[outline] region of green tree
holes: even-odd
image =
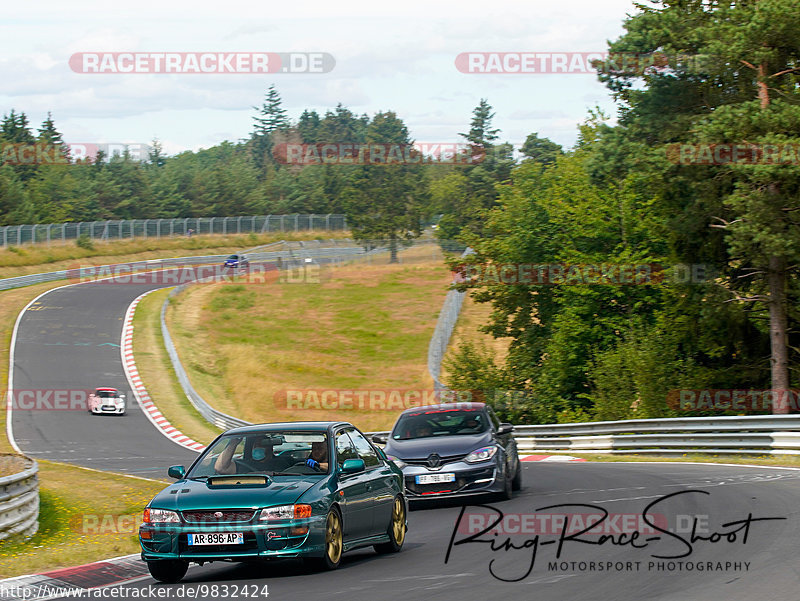
[[[390,262],[398,262],[397,253],[403,242],[421,235],[421,220],[427,192],[422,177],[421,166],[397,165],[367,165],[354,167],[354,178],[342,193],[347,210],[348,222],[356,239],[363,241],[379,241],[388,243],[390,251]],[[407,128],[394,112],[378,112],[366,128],[366,142],[376,144],[394,144],[401,148],[408,148],[411,142]]]
[[[252,107],[257,111],[257,115],[253,117],[254,127],[251,136],[251,145],[253,157],[256,165],[261,169],[265,169],[267,160],[272,161],[273,133],[286,130],[290,125],[285,109],[283,109],[280,95],[273,84],[269,88],[261,107]]]
[[[543,165],[550,165],[554,164],[558,156],[563,155],[563,150],[560,145],[547,138],[542,138],[537,135],[539,134],[535,132],[528,135],[522,147],[521,151],[527,158]]]
[[[656,2],[625,22],[627,33],[611,45],[611,52],[663,53],[672,59],[668,67],[637,73],[606,73],[601,76],[622,103],[623,144],[666,144],[671,142],[752,145],[797,143],[800,120],[800,93],[797,89],[800,57],[800,17],[792,0],[761,0],[746,2]],[[661,168],[661,177],[653,180],[666,203],[671,204],[678,237],[687,230],[698,234],[677,239],[680,250],[688,254],[715,252],[723,257],[722,284],[730,291],[728,300],[756,305],[750,316],[759,323],[765,317],[769,326],[763,332],[771,342],[769,377],[773,390],[790,389],[791,324],[797,321],[793,283],[800,257],[800,229],[795,217],[797,192],[800,188],[800,167],[796,165],[730,163],[716,166],[695,165]],[[719,237],[700,231],[715,226],[722,234],[723,253],[718,252]]]

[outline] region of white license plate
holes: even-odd
[[[437,474],[425,474],[416,476],[416,484],[430,484],[454,482],[455,480],[455,474],[451,473],[441,473]]]
[[[204,533],[188,534],[188,545],[218,545],[243,544],[243,533],[240,532],[236,533]]]

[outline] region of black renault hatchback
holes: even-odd
[[[505,499],[511,499],[512,491],[520,489],[522,471],[511,424],[501,423],[491,408],[483,403],[452,403],[408,409],[401,414],[389,435],[373,435],[373,441],[385,445],[384,451],[404,473],[408,499],[415,499],[496,493]]]

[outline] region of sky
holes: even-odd
[[[596,105],[613,117],[617,111],[607,89],[590,73],[464,73],[455,66],[460,53],[572,53],[605,52],[608,42],[622,35],[624,18],[635,11],[632,0],[500,0],[494,3],[472,1],[338,2],[311,0],[292,2],[141,0],[129,3],[89,0],[65,3],[49,0],[5,5],[0,30],[0,112],[23,111],[37,128],[49,111],[67,143],[115,143],[144,144],[157,137],[169,155],[248,137],[253,125],[254,105],[260,105],[269,86],[274,83],[293,122],[306,109],[316,109],[321,115],[341,103],[358,115],[393,110],[406,123],[414,140],[429,143],[460,142],[458,133],[468,131],[472,110],[485,97],[496,113],[492,124],[501,130],[500,138],[519,147],[532,131],[568,147],[577,140],[577,126]],[[70,58],[78,53],[289,53],[328,53],[336,63],[327,73],[83,73],[70,67]]]

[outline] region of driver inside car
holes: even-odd
[[[310,456],[306,461],[306,465],[317,471],[327,472],[329,468],[327,443],[323,441],[321,442],[312,442],[312,448]]]

